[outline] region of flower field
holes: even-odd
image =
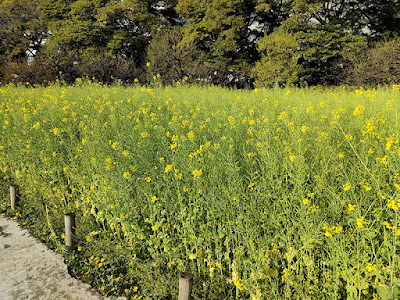
[[[14,217],[65,255],[68,261],[105,294],[124,294],[133,299],[169,299],[178,293],[173,288],[143,278],[144,273],[133,266],[126,266],[104,249],[112,246],[172,281],[184,270],[194,273],[194,294],[205,299],[395,299],[400,296],[400,216],[400,158],[399,133],[400,85],[375,90],[323,89],[228,90],[216,87],[107,87],[89,83],[69,87],[60,85],[32,88],[5,86],[0,88],[0,170],[3,187],[12,182],[19,187],[25,205]],[[75,212],[83,235],[74,254],[68,253],[63,247],[62,225],[53,224],[49,214],[62,218],[65,212]],[[3,192],[2,209],[9,212]]]

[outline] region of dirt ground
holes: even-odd
[[[0,214],[0,300],[7,300],[33,299],[48,300],[85,300],[116,299],[114,298],[104,298],[91,289],[89,285],[81,282],[72,277],[68,272],[62,256],[52,251],[34,238],[25,230],[20,228],[16,222]],[[118,300],[126,299],[122,297]]]

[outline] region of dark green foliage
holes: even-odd
[[[398,32],[400,20],[398,16],[400,9],[400,4],[398,1],[384,0],[353,0],[349,1],[335,0],[331,1],[319,0],[307,1],[309,0],[293,0],[292,3],[292,10],[290,19],[295,23],[306,25],[310,21],[315,24],[325,25],[329,24],[334,25],[341,25],[347,27],[351,27],[354,32],[359,34],[368,33],[371,38],[378,38],[381,34],[389,32]]]
[[[26,58],[28,55],[35,56],[35,52],[41,50],[41,44],[47,33],[46,25],[39,20],[37,13],[37,6],[39,1],[13,0],[0,1],[0,54],[4,55],[6,60],[10,61],[15,59]]]
[[[246,70],[250,64],[257,60],[259,56],[256,50],[257,35],[260,33],[255,30],[250,28],[256,17],[256,1],[232,0],[202,1],[180,0],[176,8],[182,18],[188,20],[188,25],[183,28],[183,39],[181,44],[188,45],[194,45],[197,49],[205,54],[206,61],[218,68],[230,70]],[[228,78],[224,80],[228,83]]]
[[[175,27],[173,28],[167,28],[159,31],[154,34],[147,53],[149,58],[151,74],[162,74],[161,80],[163,84],[169,85],[178,82],[187,81],[191,83],[200,82],[202,78],[204,79],[207,73],[207,66],[204,61],[204,53],[196,49],[196,47],[192,44],[182,44],[182,34],[179,27]]]
[[[31,1],[23,0],[4,0],[0,2],[0,67],[4,66],[8,62],[16,60],[25,59],[29,56],[33,57],[41,50],[43,41],[47,35],[47,29],[46,24],[40,21],[37,14],[37,10],[38,0]],[[1,80],[2,73],[0,73],[0,82]]]
[[[269,85],[278,82],[285,84],[339,84],[344,83],[355,58],[365,49],[366,41],[370,43],[397,36],[400,32],[400,1],[354,0],[349,1],[297,0],[167,0],[163,1],[149,0],[33,0],[2,0],[0,4],[0,67],[11,61],[33,57],[45,62],[48,67],[56,70],[62,80],[69,83],[82,76],[95,76],[105,82],[112,82],[116,76],[124,82],[131,82],[139,73],[148,72],[147,77],[150,81],[154,75],[160,74],[165,85],[187,78],[189,82],[205,82],[227,86],[250,87],[254,80],[260,85]],[[118,77],[112,70],[117,64],[120,69]],[[148,60],[152,61],[151,68],[145,67]],[[291,35],[288,41],[283,38],[285,34]],[[127,75],[134,65],[133,75]],[[96,62],[103,62],[103,70]]]
[[[310,85],[322,84],[337,85],[344,83],[348,67],[353,65],[356,59],[366,48],[365,38],[355,34],[348,30],[346,33],[340,25],[318,25],[316,26],[304,26],[295,34],[299,42],[300,49],[298,51],[301,56],[298,62],[301,68],[298,78],[300,82],[306,82]]]
[[[117,1],[83,0],[73,1],[68,2],[62,1],[43,0],[39,8],[41,17],[48,25],[52,33],[47,42],[44,52],[46,56],[59,71],[66,76],[67,82],[72,82],[77,77],[83,76],[97,72],[97,77],[109,82],[115,74],[112,65],[116,64],[123,69],[129,65],[133,66],[132,61],[144,63],[145,51],[150,39],[151,24],[155,22],[155,16],[148,12],[148,2],[139,0]],[[95,60],[104,62],[104,69],[100,70],[95,64]],[[121,79],[128,82],[127,75],[128,70],[122,70]],[[132,71],[132,81],[135,75]],[[121,63],[126,60],[126,64]]]
[[[257,78],[256,85],[272,85],[276,83],[288,85],[293,84],[302,84],[313,85],[320,84],[337,85],[345,82],[348,67],[352,65],[359,54],[366,49],[366,45],[365,38],[350,32],[346,32],[338,25],[306,25],[289,30],[290,33],[277,31],[263,38],[259,44],[259,50],[263,55],[261,61],[257,62],[253,71]]]
[[[259,44],[259,51],[262,53],[262,57],[260,61],[256,63],[253,72],[256,78],[256,86],[272,86],[277,83],[281,85],[290,85],[294,83],[298,80],[299,73],[301,68],[298,64],[299,56],[297,50],[299,46],[299,42],[293,34],[282,32],[274,32],[274,33],[264,38]]]

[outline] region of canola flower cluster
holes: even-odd
[[[334,90],[303,89],[232,91],[214,87],[204,88],[183,86],[164,88],[135,87],[121,88],[90,84],[67,87],[58,85],[28,89],[10,86],[0,87],[0,172],[22,187],[29,198],[42,200],[53,211],[78,211],[84,216],[82,223],[95,221],[121,238],[134,256],[144,257],[159,273],[193,270],[200,282],[195,284],[197,293],[209,299],[224,299],[240,296],[252,299],[331,299],[348,298],[369,299],[395,296],[399,292],[400,278],[398,250],[400,230],[398,212],[400,207],[399,126],[397,119],[400,97],[398,86],[370,91],[362,88],[352,91],[339,88]],[[103,259],[93,255],[89,264],[98,269],[105,269]],[[155,296],[167,296],[170,291],[155,289],[150,282],[146,290],[152,290]],[[85,237],[87,243],[92,243],[97,237],[96,232]],[[117,273],[112,282],[120,284],[124,279]]]

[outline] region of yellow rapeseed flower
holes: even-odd
[[[387,158],[388,158],[386,154],[384,157],[377,157],[376,160],[378,162],[386,166],[387,166],[388,163]]]
[[[311,211],[314,212],[318,212],[319,210],[319,206],[317,205],[314,205],[310,206]]]
[[[365,181],[367,180],[362,180],[364,181],[360,182],[360,185],[367,191],[369,191],[373,188],[368,185],[368,182]]]
[[[363,106],[359,105],[354,109],[353,114],[355,116],[356,116],[360,115],[364,113],[365,109]]]
[[[174,174],[177,179],[180,180],[182,179],[182,173],[179,173],[179,170],[176,169],[175,172],[175,174]]]
[[[392,230],[396,228],[389,223],[390,222],[384,221],[383,224],[387,229]]]
[[[399,209],[399,205],[398,201],[393,200],[389,200],[387,206],[392,209],[396,211]]]
[[[120,148],[121,146],[119,142],[115,142],[112,144],[112,148],[115,150],[121,149]]]
[[[248,156],[249,159],[253,158],[254,156],[255,158],[255,153],[253,152],[249,152],[247,156]]]
[[[362,228],[366,222],[365,223],[364,218],[363,216],[359,218],[358,218],[356,223],[359,228]]]
[[[350,190],[351,186],[349,182],[348,182],[344,184],[343,187],[344,191],[346,191]]]
[[[350,141],[354,138],[353,137],[352,135],[348,133],[348,134],[345,135],[346,139],[349,141]]]
[[[60,133],[59,129],[56,127],[51,131],[56,135],[59,135]]]
[[[290,274],[286,268],[283,270],[283,273],[281,277],[282,278],[282,282],[285,282],[286,281],[291,277]]]
[[[244,290],[244,284],[242,280],[241,279],[238,279],[234,280],[234,285],[235,285],[237,289],[242,290]]]
[[[165,173],[168,173],[172,171],[173,167],[172,163],[171,165],[167,165],[165,168]]]
[[[350,212],[355,210],[356,206],[357,205],[348,204],[347,212]]]
[[[199,178],[202,174],[202,170],[200,169],[201,170],[195,169],[192,173],[194,178]]]
[[[195,139],[195,135],[193,131],[191,131],[187,133],[188,138],[191,142],[192,141]]]
[[[366,267],[366,269],[369,271],[367,272],[371,272],[376,271],[376,266],[378,265],[374,264],[368,263]]]

